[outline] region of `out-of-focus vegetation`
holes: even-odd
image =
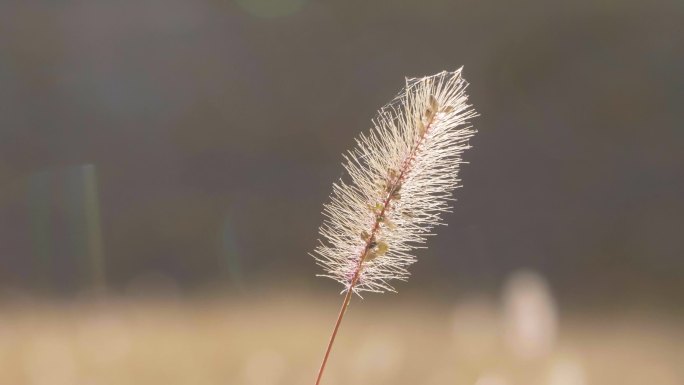
[[[319,270],[305,254],[315,246],[322,202],[327,200],[331,183],[342,175],[341,154],[353,145],[353,137],[369,127],[374,111],[403,86],[404,76],[421,76],[463,66],[472,102],[481,116],[473,122],[479,131],[461,169],[465,188],[457,191],[458,204],[420,259],[412,284],[456,282],[460,288],[498,282],[514,268],[532,267],[543,271],[564,298],[612,297],[626,290],[669,299],[681,299],[684,268],[683,207],[682,90],[684,4],[681,0],[569,1],[428,0],[411,2],[377,1],[242,0],[228,1],[139,0],[134,2],[84,1],[1,1],[0,11],[0,288],[40,289],[55,294],[74,293],[92,284],[120,289],[140,277],[157,274],[168,276],[186,290],[213,280],[249,285],[258,277],[269,276],[271,282],[308,281]]]
[[[684,3],[680,0],[475,1],[139,0],[134,2],[101,0],[47,1],[4,0],[0,2],[0,385],[283,385],[312,383],[339,305],[338,286],[313,276],[320,270],[306,253],[315,247],[321,207],[341,172],[340,155],[367,126],[376,109],[401,87],[404,76],[420,76],[463,66],[472,101],[481,115],[474,123],[479,132],[466,156],[454,212],[419,257],[399,295],[369,296],[364,302],[354,299],[332,354],[324,384],[591,385],[684,384],[683,300],[684,274],[683,199]],[[541,274],[508,276],[520,268],[532,268]],[[221,299],[200,299],[203,289]]]
[[[16,302],[3,304],[0,316],[0,384],[23,385],[124,385],[128,384],[167,385],[280,385],[312,383],[337,307],[337,297],[324,298],[280,293],[257,295],[243,299],[161,300],[93,300],[64,303],[46,302]],[[641,385],[646,384],[679,385],[684,378],[684,333],[681,316],[649,317],[637,311],[614,313],[562,313],[556,332],[541,320],[532,320],[542,331],[516,329],[509,310],[493,299],[485,297],[467,297],[454,302],[438,302],[414,297],[400,299],[396,297],[387,299],[354,300],[332,355],[324,383],[328,385],[354,384],[491,385]],[[533,335],[521,340],[509,333],[529,333]]]

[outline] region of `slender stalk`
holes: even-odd
[[[315,385],[319,385],[328,359],[340,325],[351,299],[353,292],[353,286],[358,278],[358,274],[355,274],[354,281],[353,279],[352,284],[346,294],[335,325],[327,347],[324,358],[320,367],[316,381]]]

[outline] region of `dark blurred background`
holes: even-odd
[[[354,145],[354,137],[369,128],[372,115],[403,86],[404,76],[423,76],[463,66],[472,102],[481,115],[473,123],[479,131],[462,169],[463,188],[457,191],[458,201],[427,250],[421,250],[409,283],[398,285],[399,295],[450,298],[500,290],[510,273],[527,268],[548,282],[555,298],[572,309],[654,307],[661,314],[681,314],[684,303],[684,202],[684,112],[684,3],[678,0],[636,1],[369,1],[261,0],[22,1],[4,0],[0,5],[0,291],[6,299],[24,295],[70,299],[85,293],[107,293],[118,296],[162,290],[182,295],[210,291],[237,298],[255,290],[321,294],[332,302],[323,315],[333,316],[338,285],[313,276],[319,272],[308,252],[315,246],[322,207],[335,180],[342,176],[341,153]]]
[[[459,191],[455,210],[416,266],[416,279],[446,285],[491,283],[513,267],[534,266],[549,275],[567,295],[595,293],[610,296],[627,288],[676,297],[684,269],[684,202],[684,134],[681,104],[684,99],[684,5],[680,2],[460,2],[329,2],[298,0],[170,1],[108,2],[104,1],[4,2],[0,7],[0,230],[1,286],[71,292],[96,282],[117,289],[146,274],[162,275],[188,289],[212,280],[246,285],[267,275],[269,282],[294,280],[314,286],[316,268],[307,254],[315,245],[321,208],[341,170],[341,153],[354,145],[354,137],[369,127],[372,115],[402,87],[404,76],[422,76],[463,66],[472,100],[481,116],[474,122],[479,131],[462,172],[465,188]]]

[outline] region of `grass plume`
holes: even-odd
[[[319,384],[338,329],[353,293],[395,291],[391,280],[406,280],[409,276],[408,267],[416,261],[413,251],[423,245],[434,227],[442,222],[440,214],[449,210],[453,191],[459,184],[458,173],[463,150],[470,148],[468,141],[476,132],[467,122],[477,114],[467,102],[466,88],[468,83],[462,78],[460,69],[453,72],[445,71],[432,76],[406,79],[406,86],[391,102],[379,110],[370,133],[360,135],[355,148],[346,154],[344,166],[349,176],[349,181],[342,180],[334,184],[330,202],[323,207],[325,219],[320,231],[322,238],[313,256],[325,272],[320,276],[331,278],[343,284],[346,295],[315,384]]]

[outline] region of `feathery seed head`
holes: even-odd
[[[409,275],[407,267],[416,261],[413,251],[424,244],[433,227],[441,223],[440,213],[448,211],[453,190],[459,185],[458,173],[462,151],[469,148],[468,139],[476,133],[467,121],[478,114],[467,104],[466,83],[459,70],[421,78],[407,78],[405,87],[390,103],[379,110],[369,133],[360,135],[355,148],[344,155],[349,181],[342,180],[334,184],[330,202],[324,205],[325,220],[319,231],[323,239],[315,250],[314,258],[324,271],[320,276],[329,277],[343,284],[346,292],[351,288],[355,293],[395,291],[389,282],[393,280],[406,280]]]

